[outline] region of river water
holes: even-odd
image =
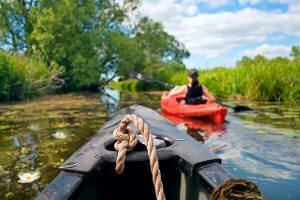
[[[141,104],[156,110],[160,113],[160,93],[122,93],[111,90],[106,90],[106,95],[99,98],[99,94],[72,94],[48,96],[31,101],[6,104],[0,104],[0,133],[1,137],[0,156],[0,199],[33,199],[59,172],[57,168],[78,148],[88,140],[119,109],[134,104]],[[222,125],[212,124],[202,120],[184,120],[170,116],[164,116],[177,124],[178,128],[187,133],[221,157],[225,167],[238,177],[250,180],[257,184],[264,195],[269,199],[291,199],[295,200],[300,199],[300,105],[290,105],[279,103],[266,103],[248,102],[247,105],[255,110],[250,112],[235,113],[230,111],[226,118],[226,122]]]

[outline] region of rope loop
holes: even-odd
[[[124,170],[124,165],[126,158],[126,152],[132,150],[136,146],[137,142],[136,134],[134,133],[133,129],[128,126],[131,121],[136,127],[138,127],[146,143],[149,158],[150,162],[150,166],[152,174],[152,180],[154,185],[156,197],[159,200],[165,200],[165,198],[162,181],[161,180],[161,174],[159,169],[158,160],[156,153],[156,148],[153,144],[153,138],[151,133],[149,132],[147,123],[146,125],[143,120],[135,115],[126,115],[121,121],[119,127],[113,131],[113,137],[117,140],[114,146],[118,153],[116,163],[116,172],[120,175]]]
[[[213,191],[210,197],[210,200],[225,200],[229,199],[236,200],[266,200],[266,198],[262,196],[257,186],[253,183],[247,180],[241,179],[231,179],[221,184],[216,188]]]

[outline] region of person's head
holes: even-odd
[[[189,81],[193,88],[196,87],[198,87],[199,84],[198,79],[198,72],[197,70],[193,68],[194,69],[190,69],[188,72],[188,77]]]

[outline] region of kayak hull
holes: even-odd
[[[74,199],[134,199],[155,199],[155,194],[149,162],[149,158],[147,150],[141,141],[132,151],[127,152],[124,171],[122,174],[117,174],[115,170],[115,165],[117,157],[117,153],[114,149],[115,140],[112,133],[119,125],[121,120],[128,114],[134,114],[143,119],[152,135],[164,145],[156,145],[158,161],[165,193],[166,199],[202,199],[203,195],[208,197],[209,192],[218,186],[218,185],[235,177],[221,165],[221,159],[191,137],[177,129],[175,125],[161,116],[156,112],[148,108],[138,105],[134,105],[123,109],[112,119],[105,124],[98,132],[98,133],[66,160],[64,164],[59,168],[61,172],[36,198],[36,200],[55,199],[65,200]],[[137,127],[130,125],[134,131]]]
[[[225,119],[227,112],[227,108],[212,102],[201,104],[194,105],[181,103],[184,99],[184,97],[182,96],[175,96],[167,97],[168,93],[164,93],[161,98],[160,102],[162,111],[166,113],[166,114],[175,115],[179,117],[196,117],[209,119],[216,123],[223,123]]]

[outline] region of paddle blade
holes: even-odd
[[[136,77],[139,79],[142,79],[144,77],[142,75],[138,73]]]
[[[219,104],[219,105],[227,107],[232,109],[236,112],[252,111],[254,109],[248,108],[250,107],[238,105],[239,106],[233,106],[226,104],[223,102],[219,100],[215,100],[215,103]]]
[[[254,110],[246,106],[234,106],[236,107],[231,107],[233,108],[235,112],[242,112],[246,111],[250,111]]]
[[[130,77],[132,78],[136,78],[136,79],[150,83],[156,82],[154,80],[148,77],[143,75],[140,73],[136,72],[132,72],[131,74],[130,72]]]

